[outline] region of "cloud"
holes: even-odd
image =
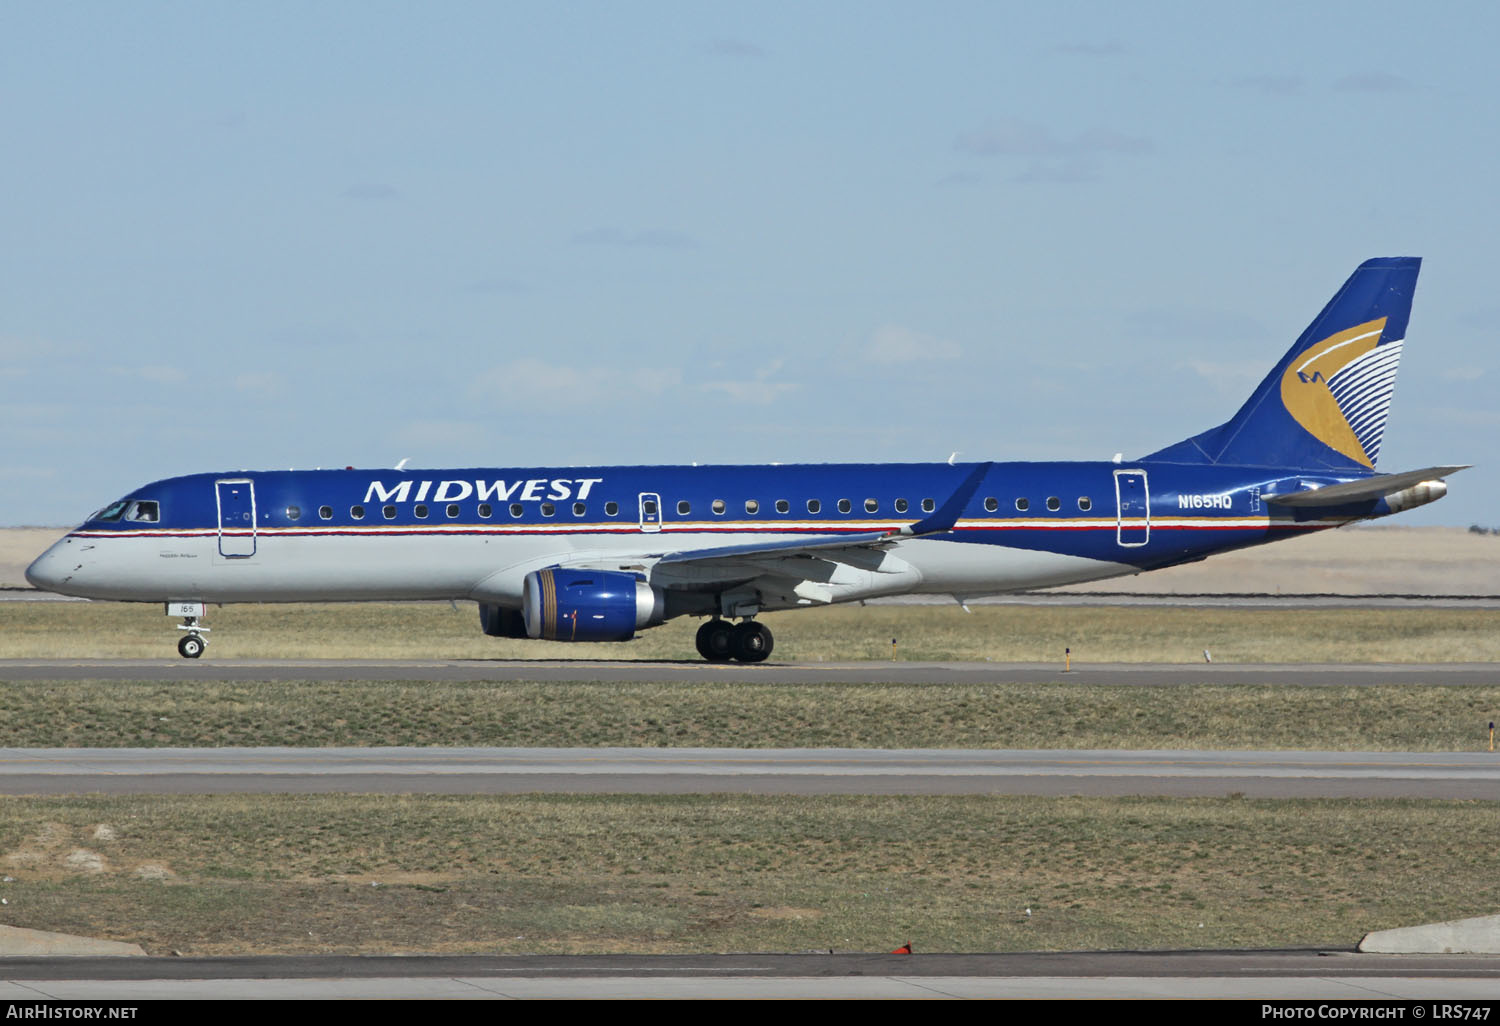
[[[694,249],[699,245],[689,236],[674,232],[656,229],[630,232],[610,227],[599,227],[574,235],[570,241],[575,244],[610,246],[634,248]]]
[[[1256,75],[1237,78],[1232,83],[1235,87],[1260,92],[1264,94],[1289,97],[1301,95],[1305,90],[1305,80],[1299,76]]]
[[[1194,359],[1187,361],[1185,366],[1201,377],[1219,392],[1234,395],[1249,395],[1265,376],[1269,368],[1265,361],[1211,361]]]
[[[624,369],[596,365],[551,364],[532,358],[527,358],[494,367],[477,378],[469,391],[476,397],[503,396],[505,404],[539,407],[586,402],[633,402],[658,396],[682,384],[681,371],[676,368],[635,367]]]
[[[701,387],[705,391],[722,393],[737,402],[759,405],[768,405],[799,389],[800,384],[785,382],[774,382],[769,379],[784,366],[784,360],[777,359],[758,367],[753,378],[728,381],[705,382]]]
[[[379,183],[359,183],[348,186],[342,193],[343,198],[366,201],[385,201],[399,198],[399,194],[396,189],[387,184]]]
[[[188,373],[180,367],[172,365],[154,365],[135,367],[113,367],[113,372],[117,375],[139,379],[157,384],[172,385],[178,384],[188,379]]]
[[[1118,42],[1099,43],[1079,42],[1058,44],[1053,48],[1057,52],[1076,56],[1097,57],[1112,57],[1122,55],[1127,52],[1126,48]]]
[[[983,178],[971,172],[956,172],[946,176],[935,183],[938,188],[959,187],[971,187],[983,183]]]
[[[736,58],[763,58],[768,56],[768,51],[756,44],[734,38],[720,38],[712,41],[708,46],[708,51],[713,55]]]
[[[1412,88],[1411,82],[1401,76],[1386,72],[1376,71],[1350,75],[1339,79],[1334,84],[1335,90],[1362,92],[1389,92],[1404,91]]]
[[[1101,178],[1097,161],[1075,160],[1049,163],[1040,161],[1033,162],[1025,169],[1010,179],[1012,182],[1031,184],[1073,184],[1097,181]]]
[[[251,372],[237,375],[233,381],[233,387],[240,392],[269,396],[281,392],[281,382],[279,376],[272,372]]]
[[[519,280],[502,277],[476,279],[464,287],[465,292],[473,294],[504,295],[519,295],[531,292],[528,286]]]
[[[954,146],[957,150],[976,156],[1022,156],[1055,158],[1097,153],[1141,154],[1151,152],[1155,145],[1146,138],[1129,136],[1107,129],[1091,129],[1071,138],[1060,137],[1045,126],[1015,118],[990,120],[977,131],[962,133],[955,139]]]
[[[878,363],[885,365],[935,360],[953,360],[962,357],[962,347],[956,342],[919,332],[894,324],[880,326],[873,334],[866,350],[866,356]]]
[[[419,420],[399,425],[392,434],[393,443],[422,448],[436,448],[446,450],[473,445],[477,439],[484,438],[490,427],[475,422],[448,420]]]
[[[1464,409],[1452,407],[1440,407],[1430,410],[1431,416],[1439,422],[1455,424],[1468,427],[1493,428],[1500,427],[1500,412],[1492,409]]]
[[[1246,315],[1222,311],[1181,309],[1150,309],[1129,314],[1124,320],[1124,326],[1131,335],[1141,338],[1212,343],[1226,346],[1264,338],[1267,333],[1263,326],[1255,319]]]

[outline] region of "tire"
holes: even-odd
[[[718,619],[713,619],[702,625],[697,632],[696,641],[697,650],[704,659],[711,662],[725,662],[735,657],[734,637],[734,629],[728,622]]]
[[[772,652],[774,645],[773,637],[769,629],[762,624],[752,621],[745,621],[733,629],[734,657],[742,662],[751,663],[764,661]]]
[[[180,639],[177,647],[182,658],[196,659],[200,657],[204,650],[205,644],[202,638],[195,634],[187,634]]]

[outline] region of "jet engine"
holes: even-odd
[[[632,638],[636,630],[656,625],[664,621],[665,595],[634,574],[620,572],[550,568],[528,574],[524,580],[522,613],[527,637],[564,641],[625,641]]]

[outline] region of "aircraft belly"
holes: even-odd
[[[1124,563],[1032,549],[1024,549],[992,544],[966,544],[947,541],[919,539],[902,543],[896,551],[921,574],[921,583],[912,591],[920,593],[954,594],[975,596],[1050,587],[1137,573],[1140,568]]]
[[[559,539],[509,539],[502,543],[482,537],[278,537],[262,534],[253,556],[231,558],[220,555],[216,535],[177,537],[68,538],[54,546],[57,566],[66,565],[66,576],[58,578],[57,591],[91,598],[136,601],[198,600],[205,601],[331,601],[466,598],[476,583],[500,565],[525,557],[528,549],[558,551]]]

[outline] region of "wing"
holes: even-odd
[[[907,591],[921,576],[892,550],[898,542],[949,533],[993,466],[990,462],[978,465],[937,509],[924,518],[898,528],[877,531],[816,533],[786,540],[761,541],[645,554],[627,561],[615,556],[566,561],[561,565],[605,569],[631,570],[648,574],[652,585],[680,592],[695,592],[716,595],[724,612],[740,616],[761,608],[789,608]]]

